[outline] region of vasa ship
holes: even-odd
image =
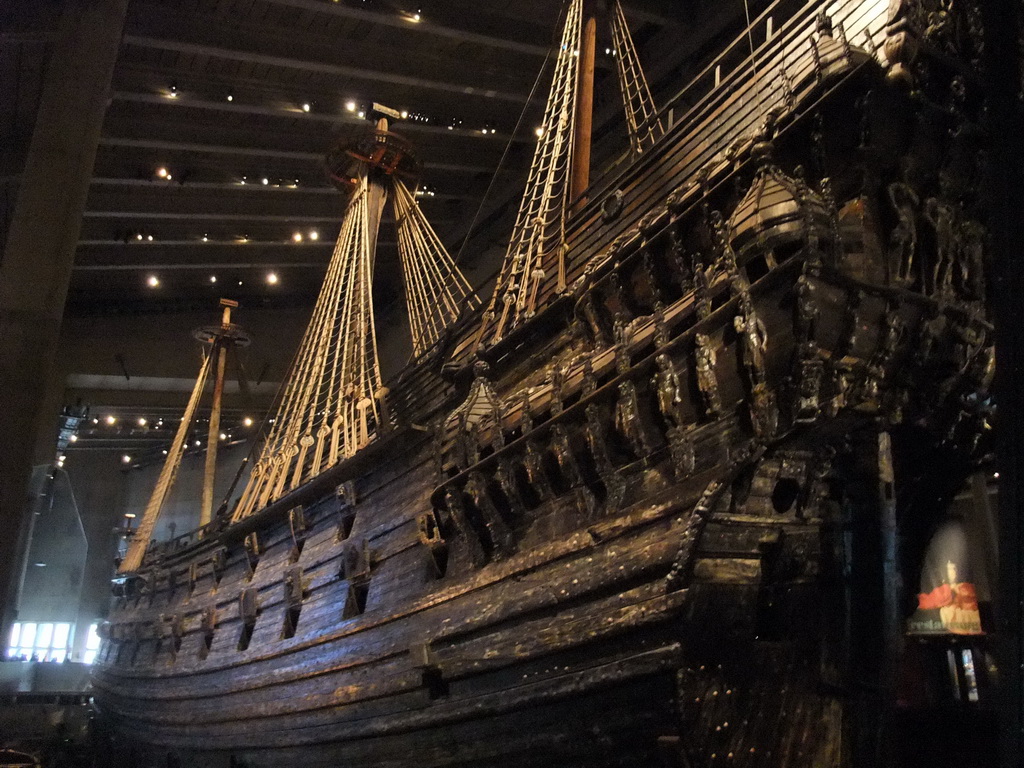
[[[913,584],[896,552],[902,519],[940,520],[942,499],[966,478],[984,444],[993,356],[985,306],[985,229],[976,204],[981,109],[975,10],[958,2],[773,2],[668,106],[654,105],[618,3],[609,9],[631,145],[629,161],[592,184],[586,177],[586,61],[595,36],[579,0],[569,0],[533,166],[492,298],[479,302],[418,208],[412,149],[382,121],[331,153],[329,169],[349,196],[340,235],[312,318],[238,499],[216,513],[205,498],[203,527],[169,543],[148,540],[185,443],[182,430],[121,568],[94,675],[95,702],[106,728],[111,765],[150,766],[793,766],[883,766],[892,743],[897,671]],[[375,240],[384,205],[394,205],[416,358],[387,388],[379,375],[371,293]],[[239,335],[227,319],[211,330],[205,376]]]

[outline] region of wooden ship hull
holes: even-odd
[[[992,357],[969,206],[972,96],[944,103],[964,74],[949,55],[936,62],[907,43],[916,31],[898,12],[887,17],[858,3],[840,4],[828,28],[813,2],[795,12],[757,61],[738,66],[734,88],[709,96],[626,171],[590,192],[590,203],[571,221],[563,289],[551,273],[540,281],[536,314],[505,333],[493,333],[496,313],[470,314],[399,379],[389,394],[395,421],[364,448],[248,518],[156,547],[114,600],[93,681],[113,765],[352,766],[807,766],[879,764],[894,700],[894,672],[902,631],[894,468],[926,446],[952,457],[920,482],[946,486],[965,477],[984,427]],[[939,176],[955,187],[956,246],[922,201],[939,198]],[[754,66],[764,72],[788,60],[773,109],[755,103]],[[902,82],[927,68],[928,83],[911,98]]]

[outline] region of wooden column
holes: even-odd
[[[0,539],[0,600],[4,600],[0,624],[0,637],[6,638],[14,612],[18,575],[28,528],[25,515],[32,449],[40,428],[52,429],[57,414],[43,412],[44,392],[53,367],[56,345],[90,179],[126,13],[127,0],[67,0],[54,36],[34,131],[0,267],[0,391],[5,399],[0,414],[0,517],[5,533]]]
[[[574,151],[572,163],[572,182],[569,201],[575,201],[574,210],[578,210],[584,206],[587,200],[579,198],[589,185],[593,115],[593,96],[596,36],[596,19],[591,16],[585,21],[580,53],[576,118],[576,127],[574,139]]]

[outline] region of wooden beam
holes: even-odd
[[[170,51],[183,54],[217,58],[229,61],[238,61],[337,76],[372,82],[383,82],[415,89],[426,89],[472,97],[519,103],[526,103],[527,94],[504,91],[387,72],[324,62],[304,60],[255,52],[199,44],[176,40],[129,34],[124,36],[123,42],[128,45],[155,50]]]

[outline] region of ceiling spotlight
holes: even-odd
[[[402,119],[407,119],[409,114],[407,110],[402,110],[400,114]]]
[[[138,425],[142,427],[146,426],[147,422],[147,421],[144,417],[140,417],[137,421]]]
[[[136,517],[136,513],[132,513],[130,512],[124,514],[124,517],[130,519],[135,519]]]
[[[150,235],[147,236],[147,241],[151,242],[154,240],[154,236],[150,234]]]
[[[206,235],[204,234],[202,238],[202,242],[208,242],[208,235]]]
[[[238,285],[241,286],[243,285],[243,281],[238,281]]]
[[[217,278],[215,275],[211,275],[209,279],[209,283],[213,284],[217,282]]]
[[[196,440],[194,443],[194,444],[196,447],[200,447],[201,446],[201,442],[200,440]]]
[[[318,240],[319,235],[317,230],[311,230],[308,235],[310,240],[314,241]]]
[[[307,102],[302,104],[302,110],[307,113],[309,113],[311,109],[311,105]]]
[[[535,135],[538,137],[543,137],[545,131],[543,126],[538,126],[535,130]]]
[[[77,434],[72,434],[69,438],[70,443],[71,442],[77,442],[78,438]]]
[[[147,279],[147,283],[150,287],[155,288],[160,285],[160,281],[158,277],[154,275],[150,275]]]
[[[253,426],[253,419],[250,417],[244,417],[243,422],[244,426],[249,427]]]
[[[162,454],[166,456],[167,454],[168,456],[168,451],[169,450],[166,449],[162,450]]]
[[[999,479],[1000,475],[1000,473],[998,472],[994,472],[993,474],[993,478],[995,479]]]
[[[232,102],[234,97],[233,98],[233,94],[229,92],[226,97],[226,99],[228,102]]]
[[[269,180],[267,177],[263,177],[260,182],[264,185],[269,185]]]
[[[355,102],[350,100],[345,103],[345,109],[350,112],[354,112],[357,106]]]
[[[294,231],[292,238],[294,242],[298,243],[302,241],[303,237],[301,233],[301,232],[296,231],[295,233]]]
[[[168,172],[165,167],[161,167],[156,170],[156,175],[161,178],[168,178]]]
[[[271,285],[277,284],[279,279],[275,272],[269,272],[266,277],[266,282]]]
[[[221,440],[225,440],[227,439],[227,435],[224,433],[220,433],[219,435],[219,439]]]
[[[122,462],[126,464],[130,463],[132,459],[130,455],[126,454],[122,456]]]
[[[140,233],[136,235],[136,240],[141,241],[144,239],[143,235]]]
[[[363,111],[359,111],[358,113],[358,117],[360,118],[364,118],[365,116],[365,112]]]
[[[105,423],[112,426],[116,423],[116,419],[117,418],[112,415],[107,415],[105,418]]]

